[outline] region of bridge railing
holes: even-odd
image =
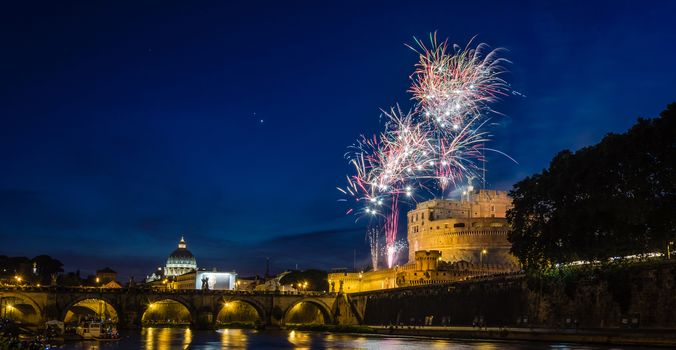
[[[145,293],[175,295],[173,294],[188,295],[211,295],[252,296],[271,295],[275,296],[284,295],[293,295],[318,297],[335,296],[337,293],[313,291],[296,291],[292,292],[280,291],[253,291],[231,290],[210,290],[188,289],[171,289],[142,287],[104,288],[100,287],[80,286],[69,287],[63,286],[30,286],[0,285],[0,292],[43,292],[47,293],[51,292],[64,293],[94,293],[117,294],[134,294]]]

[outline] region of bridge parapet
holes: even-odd
[[[192,325],[197,328],[213,328],[216,324],[217,316],[228,302],[241,302],[252,306],[257,312],[260,323],[272,326],[283,326],[286,317],[295,305],[305,304],[317,307],[326,323],[338,323],[348,318],[342,317],[336,303],[340,298],[339,294],[320,292],[243,291],[197,290],[171,290],[140,288],[116,288],[41,286],[0,286],[0,300],[11,300],[33,310],[31,319],[25,318],[24,321],[40,326],[49,320],[56,319],[63,322],[75,306],[94,308],[92,300],[100,302],[108,310],[116,316],[121,327],[140,327],[145,314],[153,304],[167,301],[176,302],[182,305],[188,310]]]

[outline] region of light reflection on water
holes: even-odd
[[[519,349],[530,350],[563,350],[630,349],[635,350],[640,348],[614,347],[553,343],[522,343],[516,342],[445,340],[358,335],[349,334],[313,333],[298,331],[263,331],[232,329],[225,329],[214,331],[192,331],[186,328],[145,328],[140,331],[123,333],[122,339],[114,342],[105,342],[87,341],[67,343],[63,349],[112,350],[140,349],[153,350],[196,349],[317,349],[330,348],[353,349],[423,349],[482,350],[515,350]]]
[[[247,348],[248,343],[248,339],[249,333],[243,330],[237,329],[223,329],[218,331],[221,335],[221,347],[223,348],[232,349]]]

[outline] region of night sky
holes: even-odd
[[[33,256],[44,253],[63,260],[67,270],[81,269],[85,273],[108,265],[125,276],[141,277],[163,264],[183,233],[200,267],[235,270],[242,275],[263,274],[266,256],[271,258],[271,269],[352,267],[354,248],[360,265],[368,261],[362,221],[355,223],[336,189],[351,170],[344,157],[345,149],[362,133],[370,134],[381,130],[380,110],[398,103],[407,110],[412,105],[406,92],[417,55],[403,45],[432,31],[463,45],[476,34],[478,41],[509,50],[504,55],[513,62],[506,77],[525,97],[511,96],[494,106],[506,116],[494,116],[494,146],[518,160],[518,165],[496,155],[488,159],[488,187],[507,190],[513,183],[547,166],[552,156],[562,149],[575,149],[598,142],[606,132],[624,132],[639,117],[654,117],[676,97],[676,48],[675,1],[583,1],[577,2],[525,1],[353,2],[243,2],[239,5],[216,1],[174,2],[21,2],[25,7],[16,9],[5,2],[0,9],[0,239],[0,254]]]

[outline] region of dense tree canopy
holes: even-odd
[[[26,257],[11,257],[0,255],[0,281],[2,281],[14,283],[15,276],[20,276],[24,282],[33,284],[38,283],[46,284],[50,283],[52,274],[58,274],[63,272],[63,263],[46,255],[40,255],[30,259]],[[33,267],[37,270],[33,273]]]
[[[665,250],[668,242],[673,241],[676,235],[676,139],[676,103],[672,103],[656,119],[641,119],[624,134],[609,134],[598,144],[573,152],[566,150],[555,156],[548,168],[517,183],[511,192],[514,206],[507,214],[512,228],[509,239],[512,243],[512,251],[528,269],[540,269],[556,263],[564,263],[579,260],[602,260],[610,258]]]
[[[290,284],[297,285],[298,283],[302,283],[307,282],[306,290],[317,291],[328,291],[328,284],[327,280],[328,274],[324,271],[313,269],[303,271],[292,271],[283,277],[279,282],[283,285]]]

